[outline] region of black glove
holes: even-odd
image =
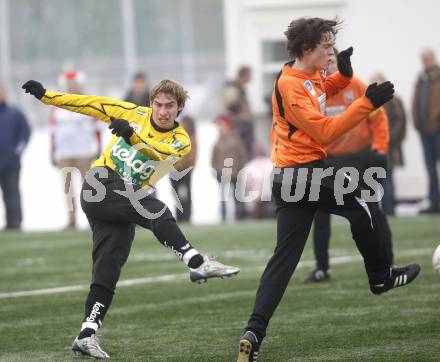
[[[111,118],[111,123],[109,127],[112,131],[111,130],[112,134],[116,134],[118,137],[122,137],[127,143],[131,144],[130,141],[130,137],[133,135],[134,131],[127,121],[123,119],[119,119]]]
[[[380,84],[374,83],[370,84],[367,89],[365,95],[371,102],[375,108],[378,108],[393,98],[394,92],[394,86],[391,82],[387,81]]]
[[[345,76],[351,78],[353,75],[353,71],[350,58],[353,53],[353,47],[350,47],[340,52],[337,57],[337,66],[340,73]]]
[[[373,167],[381,167],[385,169],[386,171],[388,168],[388,159],[387,155],[380,152],[376,150],[372,150],[370,153],[370,165]]]
[[[34,80],[30,80],[23,84],[21,89],[25,89],[25,93],[29,93],[33,95],[38,99],[41,99],[44,95],[46,91],[42,84]]]

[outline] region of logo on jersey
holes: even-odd
[[[307,89],[313,96],[316,95],[316,92],[310,80],[307,80],[304,84]]]
[[[155,170],[153,163],[149,157],[138,151],[130,145],[126,143],[122,137],[111,147],[111,157],[115,165],[115,171],[126,180],[135,184],[140,185],[151,177]]]
[[[334,116],[338,115],[342,113],[346,110],[346,106],[344,105],[337,105],[335,106],[328,106],[325,108],[325,112],[326,116]]]
[[[319,104],[321,113],[324,114],[325,114],[326,104],[326,93],[324,93],[317,97]]]
[[[183,148],[184,146],[182,142],[178,140],[174,141],[171,145],[171,147],[175,150],[179,150]]]
[[[137,124],[133,122],[129,123],[129,124],[133,129],[135,132],[139,132],[142,128]]]
[[[347,104],[351,104],[354,100],[355,99],[353,91],[345,91],[343,94],[345,103]]]
[[[141,110],[137,110],[137,114],[144,116],[146,115],[146,112]]]

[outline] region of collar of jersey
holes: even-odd
[[[164,133],[171,131],[177,128],[179,125],[175,120],[174,123],[173,127],[169,129],[165,129],[156,124],[152,117],[151,120],[151,124],[156,131]]]
[[[291,75],[297,77],[309,80],[313,80],[318,79],[320,78],[320,74],[318,70],[314,73],[309,73],[293,68],[290,66],[284,66],[283,69],[283,74],[287,75]]]

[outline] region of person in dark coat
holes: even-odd
[[[22,218],[21,199],[19,185],[19,181],[21,165],[21,156],[30,136],[30,128],[27,120],[23,113],[15,107],[7,103],[6,98],[6,90],[0,83],[0,126],[1,130],[0,135],[0,187],[2,191],[6,217],[6,223],[5,230],[21,229]]]

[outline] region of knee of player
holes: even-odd
[[[111,270],[115,268],[120,269],[125,263],[127,261],[128,255],[127,251],[122,251],[121,248],[116,248],[111,251],[107,251],[102,253],[99,258],[94,264],[101,267],[103,269]]]

